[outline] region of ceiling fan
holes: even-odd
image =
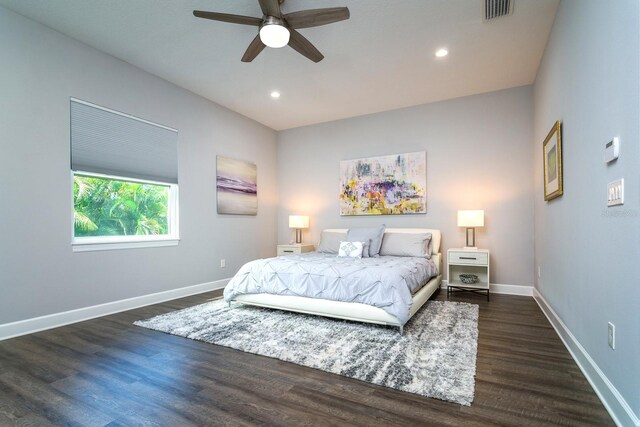
[[[288,45],[298,52],[316,63],[325,58],[320,51],[296,30],[299,29],[320,26],[348,19],[350,15],[348,8],[344,7],[313,9],[283,14],[280,7],[284,0],[258,0],[263,13],[262,18],[222,13],[193,10],[194,16],[201,18],[225,22],[260,27],[259,33],[252,41],[242,57],[242,62],[250,62],[267,46],[274,48],[279,48]]]

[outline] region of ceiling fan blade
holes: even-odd
[[[264,15],[280,18],[282,17],[279,0],[259,0],[260,6]]]
[[[245,52],[241,60],[243,62],[250,62],[267,46],[261,41],[259,33],[253,40]]]
[[[195,10],[193,12],[194,16],[201,18],[225,22],[245,25],[260,26],[262,23],[262,19],[253,17],[221,13]]]
[[[294,29],[290,29],[290,35],[289,46],[304,56],[317,63],[317,62],[321,61],[324,57],[317,48],[310,43],[307,39]]]
[[[338,7],[334,8],[314,9],[290,13],[283,16],[290,27],[296,29],[314,27],[324,25],[349,19],[350,15],[349,9],[346,7]]]

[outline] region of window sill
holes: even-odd
[[[103,251],[110,250],[119,250],[144,248],[159,247],[178,246],[180,239],[174,238],[166,238],[168,239],[156,240],[137,241],[105,242],[72,242],[72,248],[73,252]]]

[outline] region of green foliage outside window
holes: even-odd
[[[95,236],[156,235],[168,234],[169,230],[168,224],[169,186],[148,184],[79,175],[74,175],[74,232],[76,237]]]

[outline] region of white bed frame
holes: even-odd
[[[399,327],[400,333],[403,334],[403,326],[398,319],[380,308],[360,303],[346,302],[298,296],[265,294],[245,294],[236,296],[233,301],[245,304],[283,310],[361,322],[395,326]],[[403,233],[432,233],[432,258],[437,266],[437,276],[432,278],[417,292],[412,296],[413,302],[410,310],[409,319],[418,311],[440,286],[442,278],[442,258],[439,252],[441,235],[439,230],[411,228],[389,228],[384,232]],[[326,231],[346,232],[346,229],[332,229]]]

